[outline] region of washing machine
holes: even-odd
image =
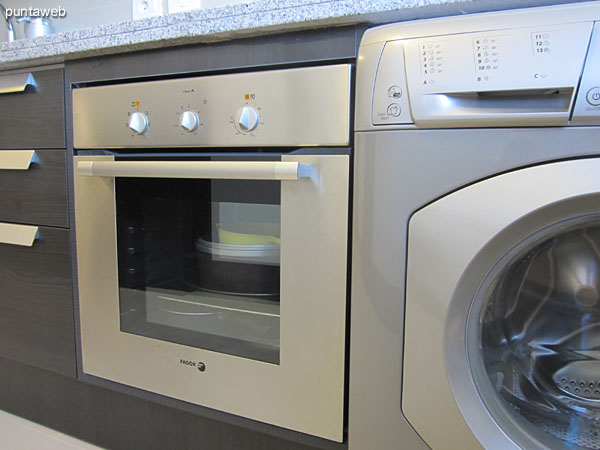
[[[600,21],[600,2],[587,2],[386,25],[368,30],[362,39],[357,66],[356,135],[352,264],[348,440],[350,450],[384,449],[491,449],[600,448]]]

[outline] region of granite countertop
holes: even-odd
[[[85,57],[192,43],[205,43],[278,32],[330,26],[349,25],[359,23],[382,23],[428,17],[476,12],[522,6],[528,6],[569,1],[573,0],[406,0],[322,0],[258,0],[251,3],[244,3],[218,8],[193,11],[99,26],[0,44],[0,69],[10,69],[27,66],[56,63]]]

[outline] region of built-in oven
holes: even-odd
[[[351,66],[338,65],[77,87],[73,88],[75,210],[82,367],[84,373],[197,404],[333,440],[343,440],[348,244]]]

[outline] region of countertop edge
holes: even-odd
[[[273,10],[255,10],[229,16],[209,15],[197,20],[182,21],[172,20],[158,21],[159,26],[137,26],[127,30],[127,23],[102,26],[78,32],[67,32],[15,43],[0,44],[0,69],[6,70],[60,63],[77,59],[175,46],[210,43],[272,34],[330,27],[351,26],[359,24],[373,25],[444,16],[467,14],[506,9],[576,2],[582,0],[451,0],[442,4],[443,0],[426,0],[403,6],[401,2],[397,2],[398,9],[390,8],[389,1],[382,5],[376,1],[358,8],[348,0],[304,4],[296,7]],[[101,30],[112,28],[117,31],[102,34]],[[68,40],[77,35],[82,36],[78,39]]]

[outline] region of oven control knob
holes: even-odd
[[[185,131],[190,132],[195,131],[198,127],[199,123],[199,119],[197,113],[190,111],[186,111],[181,114],[180,119],[180,125]]]
[[[257,127],[259,120],[259,115],[256,109],[252,107],[248,106],[244,106],[238,111],[236,120],[239,127],[242,131],[249,132],[253,130]]]
[[[128,125],[131,130],[135,133],[139,135],[143,134],[147,131],[148,127],[148,119],[146,115],[142,113],[138,112],[133,112],[130,116]]]

